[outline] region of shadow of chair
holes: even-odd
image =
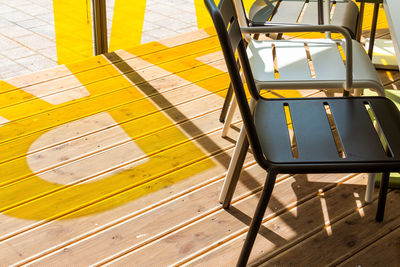
[[[400,171],[400,114],[393,102],[384,97],[355,97],[266,99],[260,95],[246,48],[232,2],[228,0],[222,0],[217,8],[213,0],[204,0],[215,25],[245,128],[244,138],[239,153],[244,159],[250,143],[255,160],[267,173],[267,178],[238,261],[238,266],[245,266],[247,262],[275,184],[277,174],[310,173],[383,173],[378,201],[376,220],[383,221],[389,173]],[[238,181],[239,174],[230,180],[226,179],[225,184],[227,191],[227,208]],[[251,97],[249,105],[235,55],[237,53]],[[243,162],[238,160],[233,167],[240,174]],[[317,30],[328,29],[324,26],[318,26]],[[293,129],[293,137],[291,134],[289,122]],[[351,76],[350,83],[345,89],[351,89]],[[287,26],[279,29],[288,30]]]

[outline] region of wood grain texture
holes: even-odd
[[[238,112],[234,115],[234,122],[227,138],[220,138],[222,125],[218,118],[229,81],[217,38],[213,29],[208,29],[132,48],[0,82],[0,265],[22,265],[43,266],[66,265],[82,266],[107,264],[117,266],[135,263],[146,266],[171,265],[232,266],[236,261],[265,178],[265,171],[258,167],[250,152],[246,159],[243,172],[230,210],[223,210],[217,200],[241,124]],[[400,221],[398,191],[390,191],[384,224],[376,224],[373,220],[376,204],[364,206],[365,174],[317,174],[313,175],[279,175],[271,202],[251,256],[251,264],[311,264],[319,261],[322,265],[355,263],[378,248],[386,248],[382,258],[375,257],[377,263],[388,263],[383,257],[394,260]],[[267,97],[324,97],[324,92],[304,90],[298,91],[277,90],[262,92]],[[398,72],[379,71],[380,77],[387,88],[397,87],[400,80]],[[89,94],[77,98],[85,89]],[[308,38],[319,34],[302,34]],[[300,260],[293,262],[291,255]]]

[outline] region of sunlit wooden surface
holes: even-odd
[[[125,266],[146,266],[187,265],[232,266],[236,261],[257,202],[266,175],[249,153],[231,208],[224,211],[217,200],[241,123],[237,113],[227,139],[220,138],[222,124],[217,120],[229,81],[217,38],[212,30],[208,29],[128,49],[0,82],[0,265],[79,266],[110,264]],[[347,266],[368,265],[393,266],[400,264],[400,190],[389,191],[384,223],[375,223],[376,200],[371,206],[364,203],[366,174],[324,174],[320,175],[281,175],[277,181],[270,204],[250,258],[252,264],[318,266],[343,264]],[[386,88],[398,89],[400,78],[398,71],[379,71],[380,76]],[[303,90],[267,93],[270,97],[317,96],[323,92]],[[377,32],[380,37],[387,37],[387,29],[382,28]]]

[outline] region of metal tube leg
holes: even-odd
[[[225,122],[226,113],[227,113],[229,106],[231,100],[233,95],[233,88],[232,83],[230,83],[226,96],[224,102],[220,115],[219,121],[223,123]]]
[[[359,43],[360,42],[362,33],[362,24],[364,15],[365,3],[366,2],[361,2],[360,7],[360,9],[357,24],[356,35],[356,39]]]
[[[236,97],[234,95],[233,98],[227,114],[225,118],[225,121],[221,136],[224,137],[228,136],[227,135],[232,122],[233,116],[235,112],[237,105]]]
[[[387,192],[389,183],[389,179],[390,173],[383,173],[381,179],[379,196],[378,201],[378,205],[376,217],[376,221],[378,222],[382,222],[384,217],[384,213],[386,201]]]
[[[365,202],[368,203],[372,203],[373,199],[374,187],[376,175],[375,173],[369,173],[368,176],[368,180],[366,188],[365,198]]]
[[[225,209],[229,208],[232,197],[240,176],[240,174],[248,149],[249,145],[245,128],[243,126],[240,132],[234,152],[228,168],[227,175],[224,182],[220,195],[219,199],[221,203]]]
[[[261,197],[259,201],[254,215],[244,244],[241,251],[237,265],[238,266],[246,266],[249,257],[255,240],[260,227],[262,222],[262,220],[273,190],[277,174],[273,172],[269,172],[266,179],[264,188]]]
[[[369,56],[371,60],[373,56],[373,50],[375,38],[377,23],[379,8],[379,3],[375,3],[374,6],[374,8],[372,22],[369,45],[368,56]]]
[[[244,126],[242,126],[239,136],[237,140],[235,149],[233,153],[232,158],[227,171],[227,175],[223,186],[220,195],[219,200],[221,204],[223,204],[223,208],[228,208],[238,181],[241,169],[247,152],[248,146],[247,134]],[[252,97],[249,104],[252,113],[254,109],[256,102]]]

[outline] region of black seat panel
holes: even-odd
[[[393,125],[400,125],[400,119],[399,115],[395,120],[393,116],[384,116],[396,110],[391,101],[380,97],[352,97],[350,98],[330,98],[298,99],[260,100],[257,104],[254,115],[255,126],[260,139],[263,152],[267,159],[277,164],[298,163],[333,163],[385,161],[400,161],[400,126],[396,127],[393,132]],[[368,108],[365,103],[369,104],[378,120],[382,117],[381,124],[386,137],[395,155],[387,155],[368,113]],[[288,105],[290,111],[298,153],[298,158],[294,157],[291,148],[286,117],[283,105]],[[334,117],[334,125],[329,125],[327,106]],[[339,139],[336,143],[332,130],[336,127]],[[339,147],[343,147],[345,155],[344,159],[339,155]]]

